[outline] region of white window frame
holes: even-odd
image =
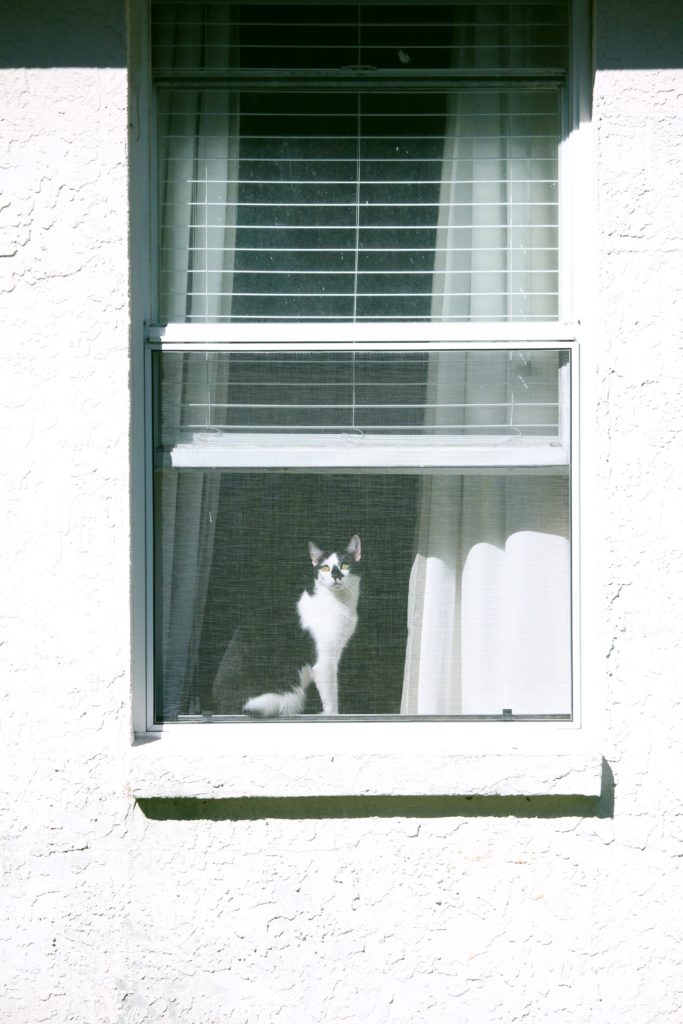
[[[139,738],[132,791],[141,796],[292,795],[374,792],[400,793],[539,792],[599,794],[600,762],[597,740],[600,730],[601,695],[593,679],[582,690],[581,671],[589,642],[579,622],[590,618],[585,594],[579,609],[581,563],[594,565],[595,550],[579,512],[584,479],[592,477],[591,460],[596,445],[577,416],[580,389],[582,405],[590,403],[591,355],[593,217],[590,100],[589,0],[573,0],[571,30],[573,42],[567,105],[569,113],[560,149],[560,320],[514,323],[324,324],[325,350],[392,349],[407,346],[453,349],[571,349],[571,416],[564,436],[572,451],[572,620],[574,713],[571,721],[483,723],[453,720],[333,722],[296,721],[271,723],[225,722],[215,726],[153,722],[151,488],[152,484],[151,355],[152,351],[265,350],[277,333],[277,350],[314,347],[322,327],[310,324],[154,324],[153,282],[157,280],[154,251],[153,152],[154,99],[149,79],[146,0],[131,0],[131,204],[136,213],[131,222],[132,403],[131,408],[132,507],[133,735]],[[357,770],[344,779],[343,758],[357,766],[359,756],[370,766],[368,779],[360,781]],[[502,456],[475,452],[471,465],[490,465]],[[227,783],[228,763],[245,765],[238,781]],[[567,461],[567,444],[557,445],[558,466]],[[447,758],[448,781],[436,766],[439,758]],[[281,774],[284,763],[293,765],[294,781]],[[567,773],[557,773],[557,758],[566,758]],[[318,781],[296,769],[306,762]],[[163,738],[152,753],[144,741]],[[526,753],[524,772],[514,765]],[[453,757],[460,767],[450,778]],[[520,467],[518,447],[511,458]],[[344,466],[354,465],[345,451]]]

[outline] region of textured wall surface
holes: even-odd
[[[0,1019],[5,1024],[189,1024],[330,1022],[334,1024],[511,1024],[679,1024],[683,1020],[681,630],[683,603],[681,410],[683,406],[683,184],[683,75],[676,67],[679,6],[666,0],[598,0],[594,107],[597,246],[591,401],[586,411],[596,462],[585,505],[594,529],[595,563],[583,582],[593,597],[594,634],[583,676],[607,693],[603,753],[611,767],[602,800],[498,798],[400,800],[161,801],[134,802],[127,787],[130,755],[129,360],[125,31],[123,4],[101,1],[32,2],[15,6],[3,32],[0,125],[0,319],[2,330],[0,502],[2,757],[0,776]]]

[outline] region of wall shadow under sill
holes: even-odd
[[[550,819],[567,817],[605,819],[614,817],[614,777],[608,762],[603,758],[601,792],[598,798],[578,795],[542,796],[389,796],[253,797],[223,799],[159,798],[138,800],[138,806],[148,820],[171,820],[252,821],[266,819],[310,820],[372,818],[446,818],[505,817]]]

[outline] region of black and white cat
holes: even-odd
[[[229,704],[242,693],[240,711],[254,717],[271,718],[304,714],[309,687],[313,684],[318,693],[323,715],[337,715],[339,710],[338,671],[341,657],[356,629],[358,618],[357,608],[360,590],[359,564],[361,557],[361,540],[355,534],[346,546],[333,551],[325,551],[311,541],[307,547],[314,574],[310,586],[300,594],[294,614],[267,625],[245,624],[238,629],[232,639],[217,675],[222,693],[231,697]],[[253,693],[257,686],[261,692],[244,700],[245,691]]]

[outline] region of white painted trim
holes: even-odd
[[[247,324],[232,323],[194,324],[175,323],[149,326],[147,330],[148,341],[162,345],[201,346],[251,345],[266,350],[272,346],[274,351],[288,344],[303,350],[309,346],[329,351],[333,345],[351,346],[356,349],[365,346],[374,347],[380,344],[404,347],[407,342],[416,347],[432,347],[439,343],[452,346],[474,347],[478,345],[508,347],[514,342],[525,348],[537,344],[551,347],[550,343],[568,343],[576,339],[577,324],[552,321],[537,322],[435,323],[372,322],[368,323],[281,323]]]
[[[310,469],[353,468],[389,471],[393,468],[473,468],[568,466],[569,460],[568,451],[558,443],[534,443],[517,439],[505,438],[489,443],[457,443],[436,437],[433,443],[421,443],[412,438],[402,438],[398,444],[395,438],[356,437],[351,434],[340,440],[333,438],[281,438],[277,441],[248,435],[229,435],[216,440],[207,439],[176,445],[166,454],[170,468],[266,469],[271,468],[306,468]]]
[[[371,722],[352,725],[341,723],[249,722],[220,725],[176,725],[140,738],[130,753],[128,785],[136,799],[172,798],[221,799],[277,797],[438,795],[557,796],[600,796],[603,758],[579,731],[545,724],[487,724]]]
[[[561,294],[560,317],[569,317],[577,324],[576,335],[577,344],[572,357],[571,398],[572,502],[572,645],[573,717],[578,727],[595,736],[600,735],[602,692],[595,675],[595,652],[588,649],[588,637],[597,618],[593,600],[595,566],[599,564],[597,552],[591,539],[592,524],[596,518],[591,496],[592,462],[597,446],[594,430],[594,409],[592,388],[594,348],[591,337],[593,300],[596,205],[593,190],[591,103],[592,78],[590,36],[590,0],[571,0],[571,23],[572,56],[567,97],[567,130],[561,147],[560,196],[560,252],[563,286]]]
[[[571,669],[571,683],[572,687],[571,702],[573,720],[580,729],[583,722],[582,714],[581,635],[581,596],[580,577],[581,555],[581,473],[580,456],[581,392],[581,348],[577,345],[572,354],[569,374],[565,384],[569,393],[565,398],[566,405],[560,400],[560,409],[568,408],[567,436],[565,440],[571,453],[570,496],[570,508],[571,596],[570,601],[572,658]]]
[[[148,587],[151,553],[150,479],[148,454],[151,450],[149,411],[149,375],[146,371],[146,361],[144,324],[149,321],[152,313],[150,268],[152,199],[149,58],[147,0],[129,0],[129,188],[130,209],[136,213],[130,219],[131,369],[131,408],[130,437],[131,481],[131,649],[132,728],[136,734],[143,731],[152,720],[148,714],[148,672],[151,656],[148,646],[150,597]]]
[[[600,666],[605,664],[604,639],[598,634],[605,614],[600,602],[600,580],[598,574],[604,555],[598,526],[603,509],[594,484],[598,478],[597,461],[601,441],[596,432],[597,393],[596,364],[598,346],[596,337],[597,227],[596,165],[594,151],[595,133],[591,118],[592,67],[590,0],[572,0],[573,61],[571,82],[574,125],[571,142],[572,217],[572,297],[573,315],[577,322],[578,355],[576,369],[581,381],[580,406],[575,397],[574,409],[581,412],[573,424],[573,446],[575,467],[573,489],[574,523],[573,528],[574,546],[573,601],[576,628],[574,673],[580,682],[575,707],[577,724],[600,743],[605,734],[606,680]]]
[[[146,459],[144,525],[146,541],[144,571],[145,593],[145,628],[147,640],[145,650],[145,669],[144,673],[145,687],[144,699],[145,717],[147,724],[154,722],[155,673],[155,656],[154,633],[155,620],[154,563],[154,468],[152,458]],[[145,400],[147,413],[145,424],[145,449],[149,454],[154,451],[153,430],[153,376],[151,351],[145,349],[144,374]]]
[[[574,322],[581,322],[586,290],[586,276],[592,264],[587,257],[585,243],[593,213],[591,200],[592,180],[590,173],[591,164],[588,151],[590,130],[591,62],[589,0],[570,0],[571,62],[564,107],[566,121],[560,152],[558,208],[560,212],[559,234],[560,240],[560,317],[571,317]]]

